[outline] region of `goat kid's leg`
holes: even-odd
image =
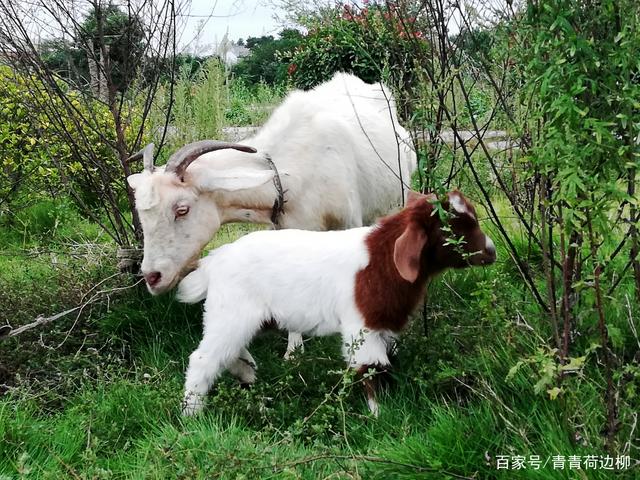
[[[380,386],[380,376],[387,372],[387,367],[378,364],[373,365],[360,365],[356,370],[356,379],[361,380],[365,394],[367,398],[367,404],[372,415],[377,418],[379,414],[379,405],[376,399],[376,394]]]
[[[381,332],[371,331],[367,329],[361,329],[357,331],[347,332],[343,332],[343,354],[350,366],[356,370],[358,377],[363,377],[363,385],[367,399],[367,403],[370,410],[374,417],[378,417],[379,413],[379,406],[376,399],[377,379],[373,376],[365,376],[371,367],[377,370],[384,371],[390,364],[387,353],[388,344],[387,337]]]
[[[246,348],[243,348],[238,358],[229,364],[228,368],[229,372],[239,380],[243,384],[249,385],[254,383],[256,379],[256,374],[257,366],[253,358]]]
[[[284,359],[288,360],[297,352],[304,352],[304,346],[302,334],[295,332],[288,332],[288,342],[286,351],[284,355]]]
[[[236,367],[236,362],[241,362],[240,358],[251,361],[253,360],[245,348],[260,326],[260,321],[253,322],[245,320],[241,322],[229,321],[232,317],[221,315],[213,322],[205,327],[205,334],[197,349],[190,356],[189,364],[186,374],[184,399],[182,407],[182,413],[187,416],[197,414],[204,407],[204,398],[217,377],[226,368],[230,368],[232,364]],[[252,379],[247,371],[243,369],[243,374],[247,374],[247,379]]]

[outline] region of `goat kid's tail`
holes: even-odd
[[[209,281],[209,277],[207,273],[207,269],[200,265],[197,269],[187,275],[179,284],[176,297],[180,302],[187,303],[196,303],[206,299]]]

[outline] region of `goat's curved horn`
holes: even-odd
[[[152,173],[154,171],[153,156],[154,148],[154,144],[150,143],[143,149],[128,158],[127,162],[137,161],[141,159],[143,160],[143,169]]]
[[[255,148],[243,145],[219,141],[209,140],[202,140],[185,145],[173,154],[166,163],[165,172],[172,172],[182,179],[186,168],[195,160],[200,156],[208,152],[223,149],[233,149],[249,153],[254,153],[257,151]]]

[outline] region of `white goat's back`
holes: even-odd
[[[280,170],[290,175],[289,196],[297,201],[289,205],[290,211],[285,217],[286,226],[318,230],[345,228],[369,224],[402,202],[401,178],[405,185],[410,185],[410,176],[416,167],[416,157],[412,148],[408,132],[398,123],[393,97],[382,84],[368,84],[350,74],[338,73],[329,81],[308,92],[292,92],[255,137],[244,142],[270,154]]]

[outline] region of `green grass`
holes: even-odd
[[[182,419],[180,406],[186,361],[201,337],[201,307],[177,303],[172,296],[152,297],[141,287],[129,289],[87,309],[81,317],[70,316],[1,343],[0,395],[0,478],[158,478],[298,478],[431,479],[454,478],[609,479],[609,472],[593,470],[583,476],[568,470],[497,471],[497,455],[539,455],[544,459],[557,455],[603,455],[603,385],[596,352],[588,356],[583,371],[564,380],[562,394],[555,400],[533,391],[546,355],[535,353],[549,342],[549,324],[532,303],[500,242],[498,263],[490,268],[449,272],[430,286],[428,304],[417,312],[399,342],[391,383],[381,395],[381,416],[375,420],[368,413],[361,390],[341,361],[339,339],[334,337],[309,339],[305,351],[288,363],[282,359],[287,337],[283,332],[267,331],[255,339],[250,348],[259,365],[257,384],[246,390],[225,373],[209,396],[203,416]],[[54,242],[56,263],[49,252],[21,251],[18,245],[4,244],[15,255],[0,257],[0,312],[9,312],[13,326],[27,323],[40,313],[51,314],[77,304],[96,281],[114,273],[110,251],[66,250]],[[638,409],[633,372],[622,378],[620,448],[632,436],[633,411]],[[210,247],[231,241],[253,228],[246,226],[224,226]],[[106,289],[131,282],[128,278],[116,277],[102,286]],[[633,346],[634,337],[622,329],[624,352]],[[507,380],[510,369],[522,359],[532,359]],[[623,318],[624,311],[611,302],[611,319]],[[626,472],[614,478],[634,478],[634,472]]]

